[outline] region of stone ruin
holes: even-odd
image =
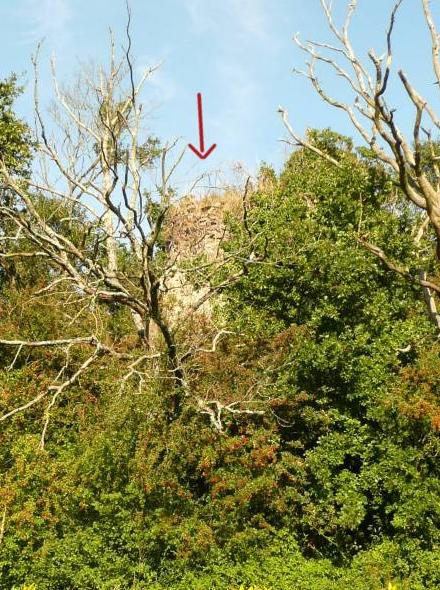
[[[185,265],[210,265],[221,261],[222,255],[221,243],[226,237],[225,215],[229,213],[234,214],[241,214],[242,203],[240,195],[231,191],[221,195],[209,196],[199,199],[190,196],[183,199],[171,209],[167,220],[165,236],[168,255],[170,263],[174,263],[174,269],[164,283],[164,289],[169,307],[172,323],[177,322],[182,313],[188,310],[198,302],[209,290],[208,286],[195,287],[185,270]],[[212,309],[211,301],[207,300],[197,311],[209,317]],[[207,268],[206,275],[210,272]]]

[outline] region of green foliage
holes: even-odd
[[[0,156],[10,171],[20,176],[26,175],[29,171],[29,167],[31,154],[31,143],[29,130],[26,124],[17,117],[13,110],[13,104],[17,97],[21,94],[22,90],[17,84],[17,76],[11,75],[10,77],[0,82]]]
[[[146,383],[130,379],[122,389],[120,379],[127,369],[122,357],[104,356],[52,408],[45,448],[39,448],[44,410],[37,404],[4,423],[0,436],[0,506],[5,518],[0,547],[0,587],[21,589],[24,583],[40,590],[206,590],[288,590],[418,590],[439,588],[440,503],[439,468],[439,346],[425,312],[422,293],[389,270],[358,242],[365,238],[384,249],[389,257],[412,270],[429,262],[432,247],[429,234],[418,247],[410,236],[418,215],[406,207],[395,188],[392,176],[348,139],[328,131],[312,132],[314,141],[341,163],[339,169],[303,150],[294,152],[279,177],[265,165],[259,190],[251,195],[246,221],[230,218],[229,258],[216,279],[243,272],[223,293],[216,314],[235,334],[221,340],[214,354],[200,352],[186,366],[189,392],[202,398],[214,393],[224,403],[231,403],[254,391],[267,411],[263,416],[223,414],[223,433],[217,432],[196,406],[185,402],[180,416],[170,422],[168,411],[169,382],[153,372]],[[0,324],[1,333],[11,338],[18,332],[31,339],[99,332],[101,338],[121,352],[141,346],[129,336],[130,316],[118,306],[95,306],[93,320],[82,312],[80,293],[49,293],[43,303],[33,295],[45,285],[50,271],[44,264],[24,264],[18,268],[21,279],[3,285]],[[14,351],[1,347],[0,406],[3,411],[33,397],[50,384],[64,365],[64,353],[56,350]],[[40,212],[75,242],[93,250],[100,228],[90,227],[77,210],[69,217],[59,203],[35,197]],[[123,268],[136,270],[129,251],[121,247],[118,255]],[[74,367],[84,361],[86,350],[71,351]]]
[[[29,176],[32,150],[32,143],[28,126],[17,117],[13,109],[14,102],[21,93],[21,89],[17,84],[16,75],[12,75],[7,79],[0,81],[0,159],[8,169],[9,174],[16,176],[19,180],[24,181]],[[2,205],[13,206],[15,199],[14,195],[4,187],[0,172],[0,201]],[[5,264],[3,260],[0,266],[0,289],[5,278],[14,278],[15,268],[13,263]],[[0,236],[10,225],[10,221],[4,216],[0,220]],[[0,245],[0,252],[4,250],[4,245]]]
[[[430,400],[424,394],[421,415],[409,420],[398,393],[407,381],[408,367],[426,366],[425,356],[433,345],[432,330],[424,314],[421,294],[387,270],[357,242],[357,235],[369,235],[374,243],[386,249],[390,256],[406,265],[421,263],[410,232],[417,219],[393,194],[390,178],[380,166],[355,152],[349,140],[326,131],[320,135],[313,131],[314,141],[340,162],[340,169],[303,150],[293,153],[274,191],[254,194],[245,228],[232,225],[234,238],[228,246],[228,253],[252,249],[255,262],[246,263],[244,276],[228,290],[230,321],[256,343],[272,342],[278,353],[262,356],[262,379],[270,377],[264,393],[273,403],[281,423],[278,458],[283,451],[302,465],[303,475],[293,477],[295,492],[287,486],[283,496],[296,520],[294,527],[304,535],[304,549],[313,553],[322,549],[340,560],[386,535],[404,539],[412,533],[429,548],[439,543],[439,474],[433,463],[433,450],[438,446],[437,426],[438,396],[425,381],[433,380],[436,370],[423,374],[423,387],[431,389]],[[401,353],[410,344],[411,353]]]

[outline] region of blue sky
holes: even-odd
[[[352,135],[350,126],[340,113],[322,104],[303,78],[293,75],[292,68],[303,64],[304,57],[291,40],[297,31],[304,38],[330,40],[318,0],[131,0],[133,19],[132,33],[137,67],[164,61],[148,87],[145,97],[151,111],[150,125],[152,132],[164,139],[182,137],[182,143],[197,142],[196,93],[201,90],[204,99],[206,143],[216,142],[219,146],[208,160],[200,163],[190,151],[185,155],[182,174],[192,177],[202,170],[229,170],[236,161],[253,174],[263,160],[280,168],[288,152],[286,145],[279,140],[286,136],[277,111],[278,104],[288,108],[293,126],[301,132],[306,128],[329,126]],[[0,31],[2,42],[1,77],[12,71],[25,74],[24,82],[31,80],[30,56],[39,40],[45,38],[42,60],[42,96],[47,102],[51,95],[48,61],[55,53],[60,79],[68,80],[81,62],[91,58],[99,62],[107,59],[108,29],[113,28],[120,43],[124,43],[125,9],[124,0],[2,0],[0,6]],[[396,66],[402,66],[421,91],[436,104],[439,92],[430,67],[428,42],[419,0],[404,0],[396,31]],[[355,46],[364,54],[369,47],[375,47],[379,54],[384,48],[384,34],[392,0],[360,0],[352,34]],[[403,128],[409,126],[413,108],[403,99],[396,80],[391,93]],[[19,112],[27,118],[32,117],[29,92],[18,104]],[[346,0],[334,0],[336,14],[340,15],[347,4]],[[340,83],[324,73],[322,79],[338,91]]]

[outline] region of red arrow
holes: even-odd
[[[199,141],[200,149],[197,149],[193,144],[188,144],[188,147],[201,159],[206,159],[213,151],[216,147],[216,144],[214,144],[205,152],[204,138],[203,119],[202,100],[202,96],[200,92],[197,95],[198,120],[199,130]]]

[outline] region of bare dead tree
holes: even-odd
[[[437,259],[440,259],[440,158],[435,149],[432,133],[440,131],[440,119],[434,108],[415,87],[402,69],[397,72],[404,93],[415,108],[411,134],[405,134],[398,125],[396,111],[387,101],[393,62],[393,35],[399,10],[404,0],[399,0],[394,4],[389,21],[385,39],[385,54],[379,55],[371,48],[365,61],[355,52],[351,39],[351,24],[359,4],[358,0],[351,0],[348,4],[345,19],[342,26],[337,26],[330,0],[320,0],[323,13],[334,42],[328,43],[315,40],[302,41],[297,34],[293,40],[307,56],[306,69],[295,71],[307,78],[320,98],[327,104],[344,112],[355,129],[380,161],[393,172],[404,195],[418,209],[426,212],[426,221],[420,228],[423,234],[429,225],[433,228],[437,242]],[[436,82],[440,86],[440,34],[434,20],[429,0],[419,0],[431,43],[432,67]],[[354,97],[352,102],[343,101],[336,97],[323,86],[317,72],[317,66],[324,66],[334,73]],[[317,154],[339,168],[340,163],[309,140],[296,133],[289,121],[287,110],[280,106],[281,117],[293,143]],[[432,292],[439,289],[427,285],[426,274],[422,273],[410,279],[423,286],[433,320],[438,326],[438,319]],[[364,245],[392,269],[394,263],[388,260],[385,253],[374,245]],[[431,153],[431,170],[429,175],[423,164],[423,150],[427,146]],[[401,271],[400,275],[407,276],[407,272]]]
[[[98,67],[83,68],[75,87],[66,90],[58,81],[55,60],[52,60],[52,77],[56,101],[50,112],[52,123],[48,123],[39,99],[39,50],[34,58],[35,162],[32,178],[20,179],[0,158],[0,186],[14,195],[14,200],[0,201],[0,215],[9,231],[0,235],[0,261],[8,259],[42,261],[47,267],[48,283],[33,293],[33,297],[41,298],[57,294],[61,298],[60,309],[72,303],[75,311],[68,324],[75,325],[81,315],[87,314],[96,320],[96,333],[51,340],[32,341],[19,337],[0,340],[0,346],[12,347],[16,352],[8,370],[13,368],[24,349],[57,347],[64,351],[66,360],[50,386],[33,398],[5,412],[0,418],[0,422],[48,398],[40,443],[43,447],[51,411],[60,395],[88,370],[110,356],[126,363],[121,379],[121,393],[130,380],[137,379],[140,384],[156,375],[161,358],[165,358],[165,377],[170,379],[170,416],[178,416],[184,399],[211,413],[212,400],[192,399],[185,376],[184,361],[204,346],[202,342],[192,347],[185,343],[179,347],[174,321],[166,303],[167,287],[179,264],[176,258],[163,256],[163,232],[169,212],[176,199],[170,182],[185,152],[175,153],[177,141],[160,147],[145,130],[145,114],[141,97],[142,89],[156,68],[148,68],[136,79],[131,53],[130,16],[128,11],[127,49],[119,56],[112,35],[110,41],[110,56],[108,68]],[[138,351],[123,354],[114,349],[100,329],[96,309],[99,304],[124,306],[130,311],[134,329],[140,337]],[[185,320],[223,287],[229,281],[209,286],[186,313]],[[70,350],[92,346],[92,352],[75,363],[71,361]],[[240,402],[234,402],[222,411],[239,412]],[[212,348],[213,353],[219,336],[214,334]],[[70,229],[79,225],[81,230],[76,234]],[[218,268],[218,261],[214,261],[209,268]],[[125,252],[130,258],[128,265],[124,259]]]
[[[2,184],[17,196],[14,205],[2,204],[0,212],[17,230],[2,240],[7,243],[25,237],[31,247],[29,251],[11,251],[6,247],[3,256],[25,257],[30,256],[43,258],[55,269],[53,283],[46,286],[46,292],[57,286],[61,280],[69,282],[74,288],[95,301],[123,304],[130,309],[139,335],[148,343],[149,322],[154,322],[164,339],[171,369],[175,372],[176,383],[182,384],[183,374],[178,366],[174,340],[169,326],[163,316],[160,301],[160,273],[156,270],[155,256],[161,230],[172,196],[169,180],[183,153],[168,168],[167,161],[174,144],[159,149],[160,177],[154,196],[142,186],[142,177],[153,161],[147,138],[142,137],[142,104],[138,100],[141,89],[155,68],[147,69],[135,83],[129,48],[122,59],[117,60],[114,41],[112,37],[109,70],[100,68],[95,72],[83,72],[75,92],[62,89],[58,82],[53,60],[52,71],[57,104],[51,111],[57,127],[50,136],[40,105],[38,90],[38,54],[33,60],[35,75],[36,150],[39,173],[26,183],[14,177],[3,161],[0,166]],[[95,241],[92,249],[83,248],[66,234],[54,228],[50,218],[39,211],[36,200],[41,196],[70,209],[72,217],[82,212]],[[119,251],[122,244],[127,244],[134,259],[135,274],[129,278],[121,269]]]

